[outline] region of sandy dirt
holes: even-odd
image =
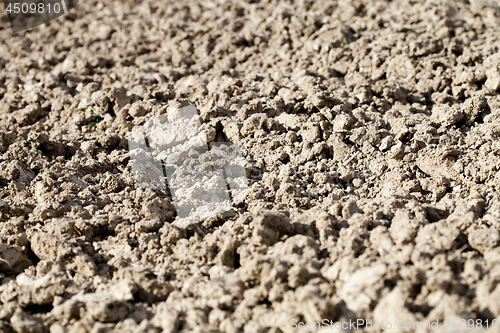
[[[500,318],[500,52],[500,6],[495,0],[357,1],[266,0],[102,1],[84,0],[67,15],[42,26],[13,35],[4,11],[0,20],[0,88],[0,331],[7,333],[201,332],[247,333],[312,332],[319,328],[296,330],[292,323],[323,321],[423,322],[423,328],[394,330],[400,332],[445,332],[440,323],[457,319],[473,320],[475,329]],[[188,226],[181,226],[169,191],[139,187],[132,172],[127,135],[151,119],[188,105],[187,99],[196,106],[208,142],[228,142],[240,146],[250,187],[245,199],[225,213]],[[429,330],[427,323],[439,320],[440,329]],[[357,331],[377,332],[382,329],[365,327]]]

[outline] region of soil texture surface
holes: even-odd
[[[282,333],[319,331],[318,325],[306,327],[306,322],[328,322],[323,332],[352,332],[352,326],[339,330],[329,323],[356,321],[422,323],[422,327],[402,328],[398,332],[446,332],[442,323],[465,319],[468,333],[500,319],[500,5],[494,0],[313,1],[309,0],[150,0],[138,1],[85,0],[61,19],[13,35],[5,11],[0,18],[0,165],[0,332],[11,333],[188,333]],[[248,185],[246,196],[223,213],[197,223],[182,223],[170,191],[138,186],[127,138],[138,128],[161,116],[171,118],[191,103],[197,108],[203,135],[210,144],[226,142],[240,148]],[[361,324],[356,331],[379,332],[383,330]],[[427,323],[439,321],[439,329],[430,329]]]

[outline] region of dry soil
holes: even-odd
[[[21,333],[186,332],[262,333],[297,332],[289,322],[368,320],[374,322],[421,322],[470,319],[483,323],[500,318],[500,175],[500,6],[493,0],[312,1],[308,0],[187,0],[103,1],[82,0],[76,9],[55,21],[14,35],[11,31],[4,11],[0,20],[0,253],[0,331]],[[246,199],[224,214],[187,227],[176,224],[178,218],[169,192],[138,187],[132,174],[126,135],[148,120],[187,105],[186,98],[196,105],[209,142],[230,142],[241,147],[250,187]]]

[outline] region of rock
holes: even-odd
[[[0,240],[0,269],[5,272],[13,273],[17,274],[21,273],[25,269],[33,264],[29,258],[27,253],[19,246],[9,246]]]
[[[432,110],[432,120],[436,123],[442,126],[448,127],[456,123],[461,120],[464,116],[461,110],[456,107],[450,107],[447,105],[435,105]]]
[[[354,118],[348,114],[341,114],[337,116],[336,116],[333,122],[333,131],[336,132],[341,132],[345,130],[348,130],[350,126],[355,122]]]
[[[241,134],[245,136],[249,136],[254,134],[257,130],[262,129],[264,128],[264,124],[267,120],[267,115],[263,114],[253,114],[247,119],[243,122],[243,126],[241,130]]]
[[[157,311],[154,317],[152,318],[151,323],[156,327],[161,328],[163,333],[172,333],[177,332],[180,324],[180,315],[179,311],[167,305],[166,303],[162,302],[157,307]]]
[[[288,285],[292,288],[296,288],[302,285],[306,284],[307,280],[308,280],[310,275],[308,270],[304,267],[298,266],[294,266],[288,270]]]
[[[133,118],[141,117],[147,114],[147,106],[142,102],[136,102],[130,107],[129,112],[129,113]]]
[[[289,144],[292,144],[297,141],[297,134],[293,131],[289,131],[289,133],[288,131],[285,138],[286,140]]]
[[[396,211],[396,212],[392,220],[390,228],[390,234],[392,238],[396,244],[402,244],[413,240],[417,234],[417,229],[419,225],[418,221],[409,218],[408,212],[400,209]]]
[[[23,109],[13,112],[13,116],[16,120],[21,126],[25,126],[33,124],[42,116],[42,110],[39,104],[33,104],[28,106]]]
[[[379,149],[382,151],[384,151],[388,149],[393,145],[394,141],[394,137],[389,135],[383,139],[382,140],[380,144]]]
[[[362,215],[363,211],[362,210],[358,208],[356,201],[350,201],[344,205],[342,209],[342,216],[344,219],[348,219],[352,216],[357,213],[361,213]]]
[[[350,276],[339,292],[340,297],[344,300],[348,308],[352,311],[361,314],[368,310],[372,301],[377,299],[378,295],[377,291],[383,286],[383,281],[382,277],[386,274],[387,269],[384,264],[380,264],[360,269]]]
[[[283,246],[280,252],[283,256],[290,254],[296,253],[305,258],[311,259],[316,257],[317,253],[319,249],[319,246],[315,240],[311,237],[303,235],[296,235],[289,238],[285,241]]]
[[[486,73],[487,79],[484,84],[486,88],[487,88],[494,91],[499,91],[500,89],[500,68],[491,68],[486,71]]]
[[[108,96],[109,100],[113,103],[113,111],[117,114],[120,110],[121,109],[131,101],[130,97],[127,94],[125,88],[121,87],[114,87],[109,91]]]
[[[129,310],[125,302],[120,301],[110,295],[92,293],[88,293],[83,295],[77,296],[77,300],[84,303],[89,315],[95,320],[101,322],[115,322],[123,319],[128,315]]]
[[[340,165],[337,171],[339,175],[340,180],[343,182],[348,182],[356,178],[356,174],[355,171],[348,167],[341,165]]]
[[[100,24],[96,22],[93,22],[90,26],[89,28],[95,38],[99,40],[106,40],[110,38],[111,34],[114,30],[111,25],[104,24]]]
[[[58,238],[52,235],[45,233],[40,232],[36,232],[33,236],[31,242],[31,247],[33,251],[38,258],[42,260],[49,259],[53,260],[57,258],[58,252],[64,247],[64,242]]]
[[[490,228],[484,228],[472,227],[467,230],[468,234],[468,240],[471,247],[477,250],[482,253],[483,253],[498,246],[500,242],[500,234],[498,230]]]
[[[42,232],[35,232],[31,239],[31,248],[37,257],[41,259],[61,260],[62,258],[66,263],[68,269],[73,269],[87,276],[92,276],[95,274],[96,268],[95,264],[91,258],[79,248],[71,246],[63,240],[50,234]]]
[[[239,125],[235,122],[223,121],[225,122],[222,122],[223,127],[223,131],[226,137],[232,142],[238,142],[240,139],[240,130]]]
[[[478,95],[480,96],[474,96],[470,98],[467,99],[463,104],[463,111],[465,115],[465,119],[467,120],[467,124],[470,125],[474,122],[475,122],[480,113],[484,110],[487,105],[487,100],[484,96]]]
[[[414,314],[409,311],[406,306],[405,301],[407,297],[398,286],[394,288],[394,289],[380,300],[373,311],[374,321],[381,323],[382,319],[385,322],[397,323],[401,322],[404,324],[408,323],[407,325],[411,324],[411,326],[402,327],[400,332],[414,332],[418,327],[413,325],[419,322],[418,321]]]
[[[167,282],[161,283],[154,274],[146,270],[129,269],[121,272],[118,276],[121,279],[126,281],[126,283],[120,282],[129,289],[129,293],[134,292],[135,287],[129,285],[132,280],[137,285],[137,294],[138,298],[147,303],[152,303],[166,300],[166,299],[173,289],[171,285]],[[124,297],[128,297],[126,292],[123,296],[120,292],[117,296]]]
[[[109,103],[109,99],[107,95],[104,91],[100,90],[92,93],[92,104],[93,104],[100,107],[107,108]]]
[[[278,234],[281,235],[289,234],[292,230],[291,225],[289,219],[281,215],[274,212],[263,210],[265,211],[259,211],[255,219],[250,223],[253,228],[252,237],[253,241],[259,244],[271,245],[276,241],[276,237]]]
[[[396,145],[392,146],[389,152],[389,157],[396,160],[400,160],[403,158],[404,154],[404,148],[402,142],[398,142]]]
[[[333,153],[333,157],[336,161],[340,162],[344,162],[344,161],[349,159],[352,155],[354,150],[349,144],[345,143],[341,136],[338,134],[332,134],[329,138],[327,142],[330,147],[332,147]]]
[[[313,143],[319,141],[321,138],[321,133],[320,126],[315,124],[307,124],[301,129],[300,133],[304,141],[307,142]]]
[[[133,281],[129,280],[122,280],[110,286],[103,286],[104,288],[100,291],[103,293],[109,294],[121,301],[132,301],[135,295],[139,289],[137,285]]]
[[[18,276],[18,284],[21,288],[19,299],[20,303],[25,306],[28,305],[44,305],[52,303],[55,297],[61,295],[65,292],[68,281],[67,273],[62,271],[58,266],[54,266],[52,270],[44,276],[34,279],[22,274]],[[26,279],[20,279],[20,277],[24,277]]]
[[[440,221],[435,223],[426,225],[419,230],[417,236],[415,240],[416,248],[420,251],[434,255],[444,250],[448,250],[452,247],[454,242],[458,236],[460,232],[457,228],[452,228],[445,222]]]
[[[33,316],[19,308],[17,308],[10,320],[11,325],[15,332],[20,333],[43,333],[43,327],[42,320]]]

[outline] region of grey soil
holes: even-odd
[[[500,319],[500,55],[500,6],[493,0],[368,1],[188,0],[102,1],[84,0],[71,13],[47,24],[12,35],[4,11],[0,23],[0,127],[0,331],[5,333],[202,332],[246,333],[297,332],[289,321],[352,320],[422,322],[462,319],[487,320]],[[176,106],[187,106],[186,98],[196,104],[209,141],[231,142],[241,147],[251,188],[245,200],[227,213],[187,227],[179,227],[170,193],[138,187],[132,175],[126,138],[132,129]]]

